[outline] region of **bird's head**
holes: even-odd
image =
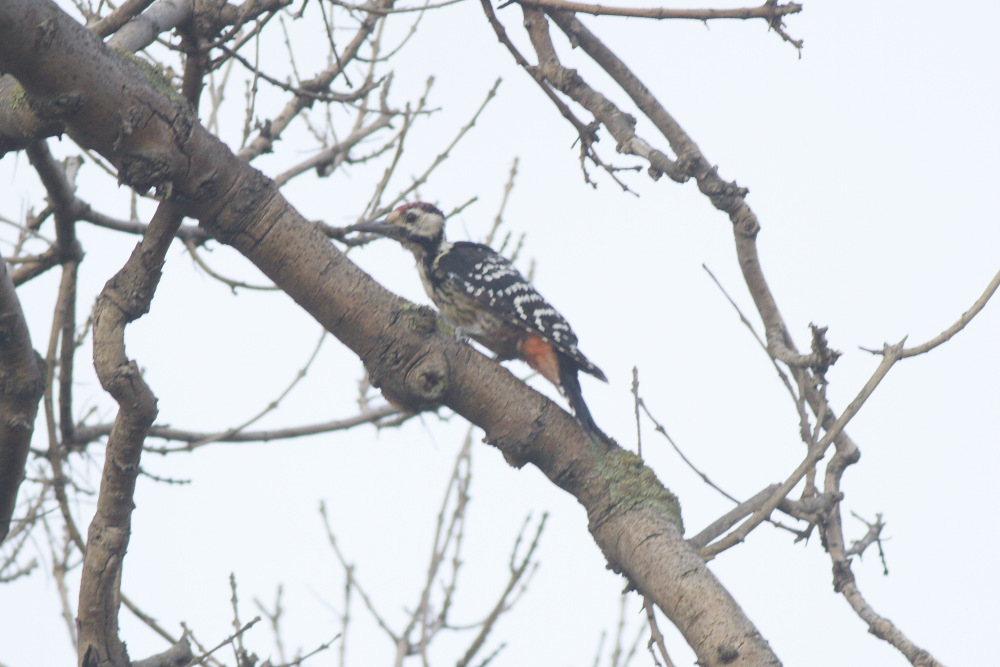
[[[362,223],[348,227],[349,231],[373,233],[392,238],[412,249],[420,248],[425,249],[436,247],[442,243],[444,238],[444,214],[433,205],[425,202],[414,202],[398,207],[381,220]]]

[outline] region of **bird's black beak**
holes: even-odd
[[[389,237],[393,237],[397,236],[398,229],[393,225],[383,220],[377,220],[357,224],[346,227],[344,231],[351,232],[358,232],[371,233]]]

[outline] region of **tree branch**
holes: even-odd
[[[182,219],[174,204],[162,203],[153,218],[147,234],[137,246],[123,268],[108,282],[94,307],[94,365],[102,386],[120,405],[108,443],[96,513],[89,529],[80,590],[78,651],[82,665],[128,664],[127,651],[118,634],[119,588],[123,561],[130,537],[134,491],[144,439],[157,414],[156,399],[142,377],[138,365],[126,356],[124,341],[125,326],[147,312],[160,276],[165,254]]]
[[[616,7],[597,4],[589,4],[564,0],[511,0],[519,5],[536,7],[546,10],[554,10],[608,16],[660,19],[684,19],[704,21],[719,19],[738,19],[742,20],[760,18],[766,19],[770,23],[788,15],[798,13],[802,10],[802,5],[795,3],[781,5],[771,1],[754,8],[720,9],[681,9]]]
[[[107,37],[115,32],[124,25],[141,13],[155,1],[153,0],[127,0],[112,12],[89,27],[97,34],[102,37]]]
[[[438,328],[437,316],[393,296],[354,265],[284,200],[273,183],[241,160],[200,125],[186,107],[159,94],[134,65],[100,45],[95,38],[46,0],[12,0],[0,5],[0,66],[17,77],[36,106],[51,108],[56,100],[72,99],[72,113],[66,113],[67,130],[77,142],[100,153],[117,168],[122,181],[141,190],[155,188],[222,241],[236,248],[364,361],[373,382],[390,399],[413,410],[443,404],[484,429],[488,440],[516,467],[531,463],[587,508],[590,531],[612,568],[626,575],[637,589],[650,597],[683,632],[704,666],[777,664],[773,653],[736,603],[681,536],[679,502],[633,454],[590,438],[574,418],[492,361]],[[48,58],[38,57],[37,28],[48,25]],[[99,559],[88,548],[88,561]]]
[[[188,451],[215,442],[233,443],[248,442],[263,442],[294,438],[349,429],[365,423],[377,423],[381,420],[406,414],[390,404],[366,411],[352,417],[314,424],[278,429],[259,431],[237,431],[209,432],[193,431],[163,426],[152,426],[149,430],[148,437],[180,441],[188,444],[177,447],[161,447],[145,446],[147,451],[162,454],[178,451]],[[73,444],[83,445],[103,436],[109,435],[113,427],[110,423],[78,427]]]
[[[384,10],[393,8],[394,0],[376,0],[373,4],[373,11],[368,13],[343,52],[337,55],[335,62],[310,80],[301,82],[299,88],[313,92],[326,91],[337,77],[343,74],[347,65],[357,57],[362,46],[369,38],[378,23],[383,17],[378,14],[378,10]],[[296,94],[286,105],[279,114],[265,123],[256,136],[239,151],[238,156],[245,160],[250,161],[272,150],[274,144],[288,126],[301,112],[314,104],[315,98]]]
[[[949,340],[966,326],[984,307],[1000,286],[1000,272],[998,272],[987,286],[983,293],[971,307],[959,317],[957,321],[933,339],[912,348],[906,348],[901,353],[901,359],[926,353]]]
[[[0,543],[7,536],[16,503],[17,493],[23,477],[38,408],[45,386],[42,359],[33,349],[28,328],[6,262],[0,255]]]

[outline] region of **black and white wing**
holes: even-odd
[[[543,298],[529,281],[504,257],[485,245],[468,242],[455,242],[449,250],[437,258],[436,267],[453,285],[494,314],[524,331],[536,334],[550,343],[560,352],[574,360],[582,370],[606,382],[605,374],[579,351],[577,337],[564,317]]]

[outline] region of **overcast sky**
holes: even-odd
[[[808,1],[786,27],[806,44],[801,55],[758,22],[687,23],[580,17],[637,72],[726,178],[750,188],[749,203],[762,221],[759,245],[764,271],[798,345],[807,348],[809,322],[828,326],[830,344],[845,353],[829,374],[831,402],[840,412],[868,380],[879,359],[862,350],[902,339],[919,344],[949,326],[976,300],[1000,266],[1000,229],[996,207],[1000,166],[999,8],[991,2],[964,3],[960,13],[937,3]],[[597,189],[583,183],[571,129],[496,41],[477,3],[466,2],[427,14],[397,65],[392,97],[400,104],[419,95],[429,73],[437,78],[429,103],[440,109],[409,138],[404,175],[419,173],[469,119],[499,75],[499,95],[420,194],[446,210],[477,196],[478,201],[448,222],[452,239],[481,239],[491,227],[514,158],[520,162],[503,229],[526,236],[518,265],[535,261],[535,284],[572,323],[584,353],[608,373],[608,386],[584,376],[582,388],[597,422],[626,448],[636,447],[630,379],[638,366],[643,399],[691,460],[728,492],[744,498],[787,476],[803,457],[795,408],[765,356],[704,270],[707,264],[747,315],[755,313],[735,260],[730,223],[690,183],[652,182],[642,173],[624,175],[636,198],[596,172]],[[398,430],[361,429],[289,442],[208,446],[190,455],[143,459],[148,472],[191,482],[174,486],[140,478],[122,590],[178,635],[183,620],[212,646],[232,632],[228,575],[236,574],[245,621],[284,584],[287,646],[310,650],[339,632],[344,578],[324,536],[317,506],[325,501],[338,541],[379,610],[397,627],[418,602],[439,502],[468,425],[428,414]],[[853,566],[860,588],[874,608],[946,665],[991,665],[1000,581],[997,503],[1000,305],[993,303],[964,331],[933,353],[899,363],[848,428],[863,456],[844,476],[845,529],[852,540],[866,531],[849,513],[886,520],[888,577],[874,552]],[[603,631],[614,632],[624,580],[609,571],[588,533],[583,509],[532,468],[514,470],[474,431],[472,495],[456,624],[484,617],[504,584],[510,548],[525,517],[550,514],[530,588],[490,641],[508,644],[494,665],[591,665]],[[268,405],[305,363],[322,332],[282,293],[232,292],[199,271],[179,246],[172,251],[151,313],[130,328],[126,342],[160,400],[160,423],[213,432],[242,422]],[[710,564],[787,666],[905,665],[902,655],[870,634],[831,585],[830,561],[817,539],[795,545],[788,533],[763,525],[743,544]],[[43,573],[3,587],[4,622],[0,628],[0,664],[9,667],[68,664],[74,660],[51,579]],[[337,340],[328,338],[305,380],[259,428],[311,423],[353,414],[361,364]],[[283,192],[306,217],[337,225],[354,223],[380,169],[293,181]],[[686,466],[644,422],[643,455],[681,502],[689,536],[731,507]],[[82,309],[124,261],[135,239],[83,226]],[[387,241],[350,253],[353,259],[396,293],[427,304],[409,254]],[[24,155],[0,159],[0,215],[16,219],[43,200]],[[346,653],[352,666],[387,664],[393,649],[356,599]],[[55,272],[19,289],[37,350],[46,348]],[[114,412],[82,359],[76,410],[106,422]],[[123,609],[122,630],[133,660],[164,649],[163,642]],[[261,284],[262,276],[233,252],[214,244],[208,259],[218,271]],[[307,154],[302,135],[256,165],[272,176]],[[468,641],[467,633],[438,647],[439,664],[453,663]],[[673,629],[666,635],[676,664],[692,664],[693,655]],[[245,641],[264,658],[274,647],[263,623]],[[560,41],[564,59],[606,90],[608,84]],[[81,175],[81,196],[105,176],[89,161]],[[639,600],[628,600],[628,637],[643,624]],[[640,162],[613,154],[614,140],[602,133],[603,156],[625,166]],[[515,6],[499,12],[512,34],[520,34],[520,12]],[[243,122],[237,107],[222,136],[234,145]],[[51,142],[60,155],[79,151],[65,139]],[[40,538],[37,555],[44,571],[52,562]],[[96,485],[101,461],[96,451],[88,472]],[[127,197],[105,212],[127,216]],[[336,664],[330,652],[306,664]],[[646,123],[638,131],[662,148]],[[532,386],[557,397],[535,377]],[[80,503],[84,526],[92,509]]]

